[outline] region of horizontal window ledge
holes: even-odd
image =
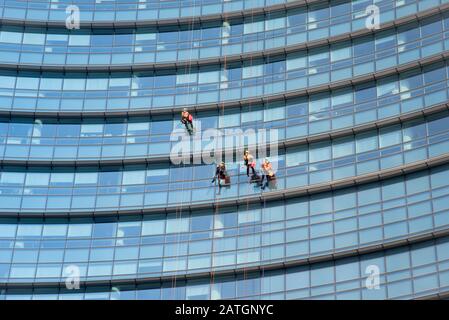
[[[225,64],[242,62],[254,59],[270,58],[282,55],[293,53],[300,50],[311,49],[336,43],[355,39],[374,34],[412,22],[418,22],[434,15],[441,14],[449,10],[449,2],[439,7],[423,11],[418,14],[412,15],[399,19],[384,23],[377,29],[364,29],[322,39],[306,42],[294,45],[289,45],[277,48],[253,52],[223,56],[212,58],[199,59],[162,63],[149,63],[97,65],[66,65],[44,64],[25,64],[21,63],[17,64],[0,63],[0,69],[11,70],[79,72],[130,72],[165,70],[181,70],[187,68],[207,66],[225,65]]]
[[[189,106],[189,110],[197,112],[199,111],[220,110],[224,108],[241,107],[251,106],[262,103],[268,103],[280,101],[344,88],[349,86],[353,86],[399,74],[415,68],[421,68],[436,63],[448,60],[449,56],[449,50],[442,53],[433,55],[429,57],[393,67],[380,71],[360,76],[353,77],[352,79],[338,81],[306,88],[288,91],[279,94],[269,95],[239,100],[227,101],[210,104],[202,104],[194,106]],[[113,117],[128,116],[163,115],[179,113],[186,107],[184,106],[171,107],[155,109],[124,110],[120,111],[73,111],[62,112],[60,111],[50,112],[42,111],[32,111],[0,110],[0,116],[15,117],[49,117],[68,118],[79,117],[83,118],[92,117]]]
[[[302,187],[295,187],[288,189],[263,193],[258,193],[251,196],[247,196],[225,200],[221,200],[209,201],[201,203],[187,204],[182,204],[182,210],[186,212],[194,210],[200,210],[205,209],[214,210],[218,207],[222,208],[232,206],[246,204],[263,203],[271,201],[287,199],[341,189],[383,180],[435,167],[449,163],[449,153],[438,156],[391,168],[370,173],[332,181],[328,182],[309,185]],[[0,212],[0,218],[36,217],[61,217],[65,218],[70,217],[97,217],[120,216],[132,216],[148,214],[167,213],[178,212],[180,208],[179,204],[177,205],[168,205],[164,207],[147,208],[143,209],[88,211],[75,211],[67,210],[59,212],[56,211],[44,212],[37,211],[33,212],[20,212],[16,211],[6,212]]]
[[[449,291],[445,291],[447,292],[443,292],[436,294],[429,295],[425,295],[421,297],[414,299],[417,300],[445,300],[449,299]]]
[[[246,9],[242,10],[225,12],[218,14],[213,14],[197,16],[189,16],[180,18],[143,20],[122,21],[80,22],[80,27],[99,28],[120,28],[139,27],[162,26],[178,26],[219,21],[226,21],[232,19],[241,19],[247,17],[253,17],[259,15],[273,14],[287,10],[328,2],[328,0],[296,0],[270,6]],[[0,24],[4,25],[31,26],[66,27],[65,21],[60,21],[52,20],[46,21],[22,19],[0,19]]]
[[[278,149],[287,149],[285,148],[324,141],[331,139],[335,139],[358,134],[375,129],[379,129],[389,125],[401,124],[406,121],[417,119],[443,111],[449,110],[449,102],[433,106],[425,109],[404,113],[398,116],[391,117],[376,121],[339,130],[335,130],[318,134],[311,135],[300,138],[285,139],[279,142],[275,145]],[[156,163],[166,163],[171,161],[169,153],[165,155],[133,158],[105,159],[73,160],[29,160],[7,159],[0,159],[0,166],[9,165],[13,166],[34,167],[40,167],[44,166],[51,167],[87,167],[115,166],[134,165]],[[201,159],[201,153],[190,153],[190,160],[192,163],[195,158]],[[243,149],[251,148],[254,145],[249,145],[238,149],[233,149],[233,155],[239,151],[243,152]],[[227,155],[229,150],[224,149],[221,151]],[[269,151],[269,145],[266,150]]]
[[[200,272],[185,274],[175,274],[167,276],[126,279],[95,280],[89,281],[80,281],[80,287],[110,286],[119,285],[131,285],[157,283],[155,284],[161,284],[174,281],[207,279],[215,277],[226,276],[233,276],[255,272],[261,272],[275,270],[282,270],[307,265],[311,265],[324,262],[331,261],[378,252],[382,252],[391,249],[418,244],[427,241],[447,237],[449,234],[449,229],[443,229],[433,232],[425,233],[395,241],[374,245],[364,247],[359,249],[344,251],[337,253],[286,262],[267,264],[252,267],[238,268],[227,270],[221,270],[210,272]],[[66,282],[8,282],[6,283],[0,283],[0,289],[11,289],[15,288],[19,289],[34,288],[66,288]]]

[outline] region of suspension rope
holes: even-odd
[[[219,85],[220,93],[220,99],[222,100],[221,107],[221,113],[219,109],[218,114],[224,117],[225,105],[224,99],[221,95],[222,83],[222,73],[227,73],[227,56],[225,52],[223,52],[225,47],[223,46],[224,34],[225,28],[227,28],[226,32],[230,33],[230,25],[227,18],[227,14],[225,12],[223,15],[223,22],[221,36],[221,40],[223,59],[223,66],[220,71]],[[216,196],[216,192],[214,192],[214,206],[213,215],[212,238],[212,248],[211,252],[212,262],[210,276],[210,288],[212,293],[212,288],[215,281],[215,273],[213,263],[213,259],[215,251],[215,222],[220,213],[219,212],[219,202]],[[220,142],[222,149],[220,153],[222,157],[226,158],[225,151],[226,151],[225,146],[226,136],[225,140]],[[226,76],[226,82],[228,82],[227,74]],[[228,38],[231,34],[227,34]],[[219,139],[223,139],[221,135]],[[226,159],[220,159],[223,161]],[[216,153],[214,156],[216,157]],[[222,232],[224,233],[224,229]],[[220,188],[220,186],[217,187]]]
[[[247,195],[252,191],[251,190],[251,188],[255,188],[252,185],[252,170],[251,170],[249,183],[247,183]],[[250,55],[249,60],[250,72],[250,76],[252,76],[253,70],[253,55]],[[248,277],[248,272],[246,267],[246,263],[243,266],[243,281],[245,281]],[[257,176],[257,150],[256,153],[252,156],[254,161],[256,162],[255,167],[255,171]],[[249,212],[250,207],[249,202],[249,197],[247,196],[246,207],[247,212]],[[252,109],[251,99],[248,104],[248,112],[251,113]],[[251,23],[254,23],[254,12],[252,8],[251,13]],[[252,87],[249,91],[253,94],[258,92],[253,92],[253,88]],[[250,141],[248,141],[248,151],[250,151]],[[248,237],[246,241],[246,245],[248,248]],[[242,84],[241,88],[244,88],[243,83]],[[242,82],[243,80],[243,72],[242,74]]]
[[[193,14],[188,26],[187,31],[190,31],[190,40],[189,38],[190,46],[190,51],[188,63],[186,65],[184,70],[186,75],[189,77],[191,73],[192,65],[192,53],[194,45],[194,21],[195,17]],[[184,198],[184,184],[189,182],[185,179],[180,180],[181,182],[181,200],[180,205],[176,207],[175,212],[175,219],[182,219],[182,214]],[[181,234],[182,230],[180,228],[176,234],[176,256],[179,257],[180,248],[181,244]],[[172,290],[173,294],[172,299],[177,298],[174,296],[176,287],[177,277],[176,275],[177,271],[172,278]],[[185,159],[182,159],[182,175],[186,174],[185,165]],[[187,87],[188,96],[190,101],[190,80],[188,80]],[[193,151],[194,150],[190,149],[191,153],[189,153],[189,159],[192,158],[193,160]],[[192,140],[189,132],[189,143],[191,147]],[[196,0],[193,3],[193,10],[195,10],[196,4]],[[178,260],[177,266],[179,266],[179,260]],[[193,126],[193,119],[192,121],[192,128]],[[191,169],[193,172],[193,165]],[[190,190],[193,188],[189,188],[189,192]],[[176,89],[175,92],[176,95]]]

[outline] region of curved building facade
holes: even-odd
[[[0,0],[0,299],[417,299],[449,297],[449,0],[375,1],[204,0],[200,1],[46,1]],[[245,149],[253,154],[257,179],[252,179],[242,157]],[[226,164],[226,184],[210,182],[220,161]],[[180,120],[183,109],[193,116],[193,133],[189,135]],[[265,159],[270,161],[276,179],[261,181]]]

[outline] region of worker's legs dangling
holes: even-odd
[[[247,165],[247,175],[249,178],[249,171],[251,167],[252,175],[255,176],[256,176],[256,173],[254,167],[250,165]]]
[[[262,175],[261,184],[261,189],[264,190],[269,184],[269,179],[268,175],[264,175],[266,174]],[[266,179],[266,181],[264,180]],[[264,182],[265,181],[265,184]]]
[[[254,166],[251,166],[252,173],[255,177],[256,176],[256,172],[254,168]]]
[[[193,133],[193,124],[191,122],[187,121],[185,124],[187,130],[190,135],[194,134]]]

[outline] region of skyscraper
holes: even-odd
[[[448,296],[449,286],[449,106],[448,102],[449,0],[376,1],[210,0],[25,1],[0,0],[0,299],[410,299]],[[193,132],[189,135],[180,120],[183,109],[193,116]],[[211,180],[221,159],[226,167],[226,183]],[[265,159],[272,163],[275,179],[261,181]],[[257,179],[244,162],[242,151],[250,149]]]

